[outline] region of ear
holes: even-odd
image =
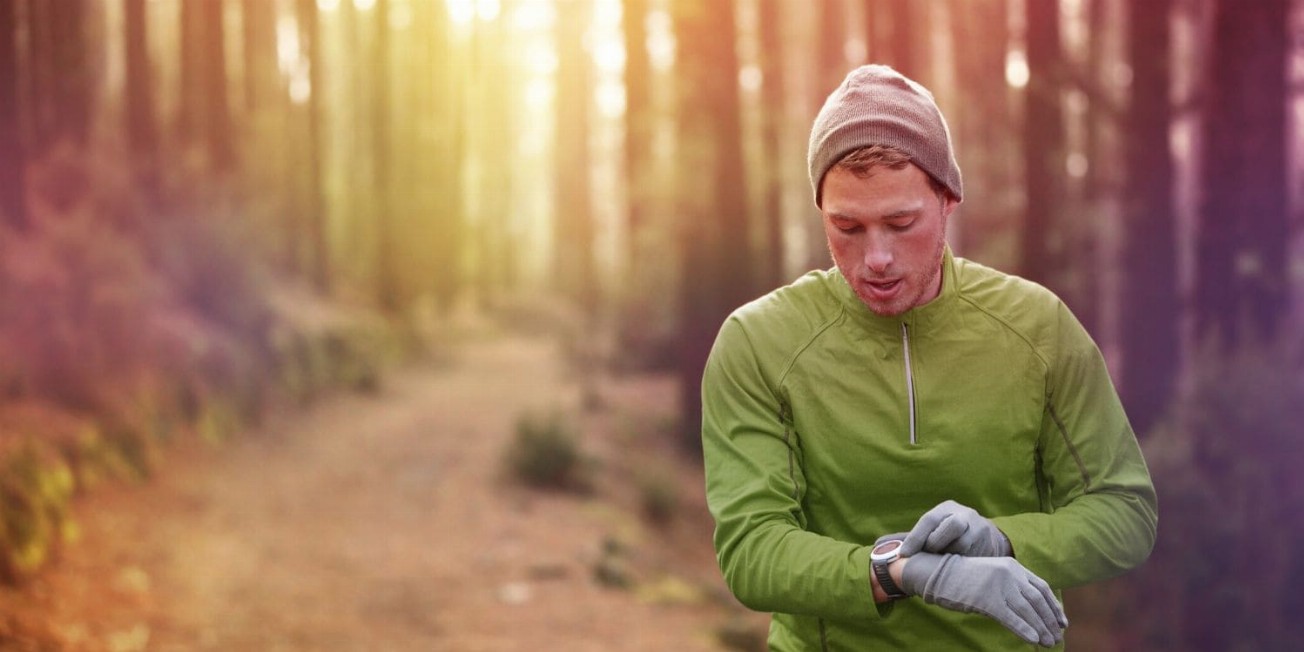
[[[960,201],[955,199],[950,193],[944,193],[944,197],[942,209],[942,217],[944,221],[947,220],[959,205]]]

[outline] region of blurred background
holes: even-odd
[[[1095,650],[1304,650],[1304,278],[1304,2],[1272,0],[0,0],[0,576],[0,649],[752,649],[763,644],[765,620],[732,604],[714,569],[701,483],[698,391],[702,366],[717,329],[731,309],[830,261],[806,176],[805,150],[812,117],[849,69],[864,62],[888,63],[931,88],[949,121],[967,191],[947,237],[957,254],[1038,281],[1059,293],[1102,346],[1161,496],[1160,540],[1148,565],[1118,580],[1068,591],[1070,646]]]

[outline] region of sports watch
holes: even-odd
[[[870,558],[872,571],[882,589],[891,601],[908,597],[891,577],[888,568],[890,564],[900,558],[899,550],[904,541],[895,539],[879,543],[872,549]]]

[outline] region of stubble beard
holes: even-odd
[[[864,305],[874,314],[885,317],[893,317],[898,316],[920,305],[924,294],[936,285],[942,273],[942,264],[944,255],[946,239],[946,225],[944,221],[932,258],[934,262],[924,276],[915,293],[911,297],[901,296],[886,304],[881,304],[873,301],[860,294],[858,284],[853,286],[853,290]],[[939,284],[938,295],[932,297],[940,296],[941,289]],[[833,257],[832,247],[829,254]],[[855,279],[848,279],[849,283]]]

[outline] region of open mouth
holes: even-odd
[[[888,281],[868,281],[867,284],[873,289],[878,292],[885,293],[890,292],[897,288],[902,280],[899,279]]]

